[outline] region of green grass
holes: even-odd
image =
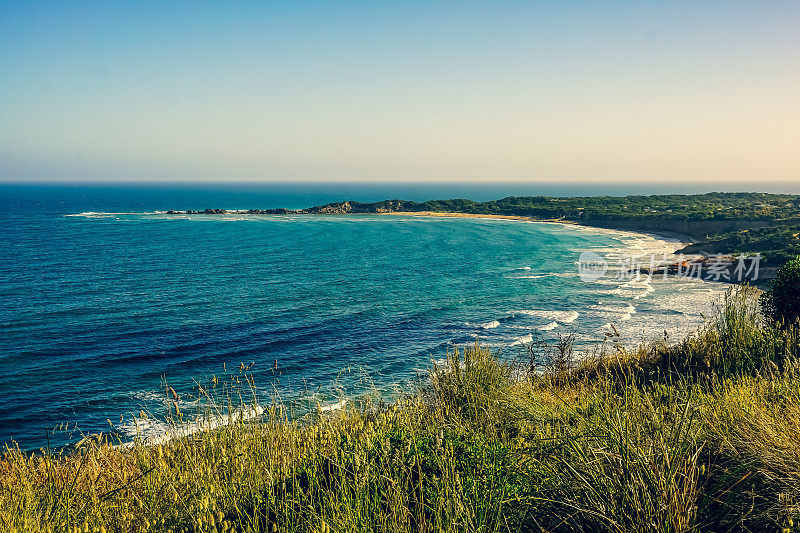
[[[385,407],[366,403],[331,415],[293,421],[277,404],[257,418],[156,446],[123,449],[93,444],[71,455],[27,454],[8,448],[0,459],[0,531],[331,531],[791,531],[800,519],[800,366],[797,329],[775,327],[760,318],[752,288],[734,291],[704,329],[676,346],[657,343],[626,350],[617,342],[572,368],[567,352],[542,373],[528,373],[481,346],[449,353],[446,368],[434,368],[418,393]]]

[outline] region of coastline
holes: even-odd
[[[540,219],[526,216],[477,214],[446,212],[385,212],[372,214],[399,216],[408,215],[419,217],[462,218],[497,220],[507,220],[532,223],[553,224],[593,232],[599,235],[607,235],[619,240],[626,248],[622,257],[646,257],[650,254],[660,256],[663,250],[666,254],[666,261],[653,268],[640,264],[630,270],[627,283],[622,283],[620,287],[631,285],[644,285],[645,293],[633,297],[628,305],[629,313],[617,322],[614,331],[628,329],[624,334],[630,340],[638,339],[638,342],[649,342],[652,331],[641,330],[641,336],[630,329],[631,324],[627,322],[636,311],[639,298],[648,294],[664,281],[671,279],[670,284],[696,281],[706,285],[707,291],[715,293],[717,298],[736,284],[722,279],[700,278],[696,280],[690,276],[675,273],[675,266],[689,262],[705,263],[708,258],[702,254],[688,254],[679,256],[681,249],[695,241],[690,235],[666,231],[662,232],[642,231],[596,226],[565,219]],[[630,245],[625,238],[641,243],[641,239],[651,239],[664,247],[657,250]],[[697,332],[699,325],[690,330],[686,330],[669,341],[678,344]],[[611,246],[607,250],[613,255],[619,253],[619,248]],[[688,302],[687,295],[671,302],[673,306],[679,301]],[[716,302],[705,310],[709,317],[712,313]],[[642,251],[641,256],[636,252],[637,248]],[[350,213],[357,216],[362,213]],[[612,258],[606,256],[610,263]],[[608,283],[601,279],[600,283]],[[653,331],[662,329],[657,327]]]
[[[403,212],[393,211],[389,212],[371,213],[372,214],[394,216],[409,216],[455,218],[493,219],[498,220],[514,220],[526,222],[557,224],[567,226],[575,226],[588,229],[609,230],[614,232],[638,234],[656,237],[667,242],[671,242],[684,247],[697,241],[689,235],[668,231],[655,232],[647,230],[621,229],[592,225],[568,219],[543,219],[532,217],[513,215],[472,214],[468,213],[423,211],[417,212]]]
[[[208,209],[201,211],[180,211],[172,210],[160,213],[168,215],[312,215],[337,216],[380,215],[398,216],[503,220],[548,224],[556,224],[567,227],[574,227],[596,232],[620,235],[649,237],[671,245],[667,254],[675,256],[671,262],[659,264],[657,268],[638,265],[639,272],[649,275],[664,273],[671,276],[682,277],[694,276],[681,274],[691,265],[701,270],[713,263],[711,256],[706,253],[686,253],[682,251],[698,242],[695,235],[659,228],[655,231],[651,228],[638,226],[627,221],[623,224],[615,224],[613,220],[603,220],[602,223],[594,224],[589,221],[580,221],[564,218],[539,218],[530,216],[491,214],[445,211],[403,211],[391,209],[361,210],[352,210],[349,201],[341,204],[334,204],[336,209],[320,209],[314,208],[298,210],[279,209],[257,210],[242,210]],[[731,255],[724,277],[703,277],[698,274],[698,279],[729,285],[746,283],[758,287],[764,287],[774,275],[776,269],[768,267],[760,269],[763,276],[758,277],[758,268],[755,277],[736,277],[734,257]]]
[[[747,284],[762,288],[776,275],[778,266],[771,263],[758,265],[753,271],[752,261],[762,262],[762,253],[715,253],[701,249],[709,235],[734,227],[756,228],[765,225],[760,221],[712,220],[687,219],[682,220],[599,218],[573,219],[564,217],[548,218],[524,215],[511,215],[478,213],[462,211],[403,210],[403,201],[388,200],[372,204],[361,204],[349,201],[302,209],[273,208],[269,209],[235,209],[173,210],[131,214],[179,215],[183,216],[200,215],[224,216],[305,215],[387,215],[398,216],[506,220],[559,225],[603,232],[651,237],[675,245],[666,253],[675,256],[671,264],[660,264],[655,272],[681,277],[693,276],[703,280],[731,284]],[[83,212],[64,216],[77,216],[98,217],[125,214],[113,213]],[[717,274],[719,262],[726,263],[722,277]],[[652,266],[643,268],[642,272],[651,273]],[[742,270],[742,263],[749,261],[751,265]],[[705,277],[695,271],[708,270]],[[716,270],[710,271],[712,264]]]
[[[170,439],[112,447],[99,436],[68,452],[7,450],[0,460],[1,508],[24,530],[44,530],[53,524],[85,524],[77,530],[159,530],[236,531],[251,526],[252,493],[266,495],[262,522],[282,520],[280,530],[304,530],[322,516],[331,523],[359,520],[385,524],[387,516],[352,516],[350,509],[401,509],[402,515],[387,518],[414,529],[411,520],[420,491],[440,509],[499,508],[512,496],[522,501],[543,500],[541,487],[554,487],[553,500],[596,502],[597,486],[580,484],[587,469],[602,485],[649,502],[660,496],[666,483],[698,476],[732,467],[731,455],[701,454],[723,438],[743,452],[770,450],[761,469],[770,476],[787,470],[781,452],[798,438],[796,427],[786,422],[785,410],[797,412],[797,378],[789,371],[781,373],[774,368],[796,360],[797,339],[779,329],[765,334],[746,310],[750,309],[745,291],[726,303],[728,311],[744,318],[734,323],[734,335],[780,335],[778,344],[792,349],[783,360],[761,342],[733,344],[720,339],[721,323],[711,323],[698,342],[671,347],[659,342],[631,350],[618,346],[604,357],[577,364],[568,357],[549,362],[545,373],[521,363],[510,369],[491,350],[476,346],[451,355],[442,367],[432,369],[423,388],[388,404],[365,404],[299,423],[285,417],[278,402],[249,422],[241,420]],[[743,484],[739,473],[700,484],[689,502],[726,491],[745,501],[743,513],[751,513],[752,484]],[[540,521],[572,511],[534,506],[520,510],[510,506],[506,516],[521,519],[540,512]],[[774,392],[777,385],[795,402],[775,407]],[[75,489],[56,502],[56,513],[39,513],[53,508],[64,479]],[[684,508],[683,501],[668,500],[667,519]],[[755,486],[778,501],[782,486]],[[735,454],[746,459],[732,465],[753,472],[751,455]],[[563,441],[573,446],[565,458],[552,452]],[[632,476],[619,477],[620,463],[632,469]],[[475,486],[497,499],[475,498]],[[585,522],[586,529],[601,530],[604,523]],[[337,499],[339,494],[374,498],[366,502],[357,498]],[[772,530],[768,523],[757,523],[753,530]],[[455,522],[464,516],[456,513],[441,518]],[[579,472],[574,478],[563,479],[563,472]],[[742,372],[756,377],[741,382]],[[649,484],[654,475],[665,481]],[[623,483],[643,478],[647,483]],[[399,493],[400,501],[387,499]]]
[[[594,226],[560,218],[546,219],[515,215],[497,215],[470,213],[421,211],[417,212],[340,213],[289,213],[290,217],[274,217],[294,219],[299,215],[338,215],[345,221],[348,215],[384,215],[423,217],[508,221],[547,224],[555,224],[571,230],[564,230],[563,234],[581,233],[585,230],[587,235],[605,235],[622,244],[609,243],[600,245],[596,249],[599,253],[636,254],[640,251],[653,253],[655,245],[671,254],[691,239],[684,235],[668,235],[657,233]],[[639,283],[621,284],[618,290],[637,293],[645,291],[630,302],[617,305],[613,312],[619,316],[607,319],[609,324],[601,326],[609,330],[597,334],[599,340],[610,331],[621,331],[626,339],[630,340],[632,346],[639,342],[637,334],[633,334],[632,329],[640,329],[635,324],[642,321],[643,311],[647,309],[648,304],[644,304],[638,315],[636,309],[639,304],[634,300],[653,292],[653,287],[660,292],[658,284],[664,287],[664,282],[659,279],[652,287]],[[228,425],[228,420],[210,421],[203,419],[193,423],[150,434],[143,433],[138,437],[138,442],[149,445],[164,444],[172,440]],[[209,220],[217,218],[242,220],[246,218],[267,220],[273,218],[262,213],[250,213],[240,210],[218,210],[221,212],[205,213],[193,213],[189,215],[198,215],[196,219]],[[180,215],[174,218],[186,218],[187,212],[175,213],[160,212],[138,213],[168,220],[174,215]],[[679,342],[692,332],[678,327],[674,336],[670,337],[670,342]],[[338,402],[320,409],[324,412],[333,411],[338,407],[344,407],[344,403]],[[685,303],[691,301],[684,295],[674,300],[682,302],[680,307],[686,307]],[[504,225],[511,231],[512,225],[492,224],[502,233]],[[575,266],[569,266],[572,260],[568,260],[566,267],[572,269],[571,276],[576,278]],[[250,416],[232,417],[231,422],[237,422]],[[103,215],[106,213],[85,213],[90,217]],[[573,321],[569,320],[561,322],[565,329]],[[125,447],[132,446],[131,441],[126,441],[120,446]],[[521,235],[529,235],[528,231],[522,228]],[[653,331],[662,331],[661,327],[653,327]],[[647,338],[656,337],[649,332]],[[716,284],[715,291],[722,287]],[[636,249],[637,244],[645,247]],[[574,259],[578,259],[576,251]],[[250,215],[260,215],[251,218]],[[580,313],[586,312],[581,308]],[[617,328],[612,327],[612,322]],[[585,338],[578,341],[584,342]]]
[[[647,228],[629,227],[617,227],[612,224],[606,225],[597,225],[565,218],[538,218],[529,216],[471,213],[447,211],[407,211],[385,210],[365,211],[337,210],[327,211],[291,210],[282,208],[261,210],[227,209],[185,210],[171,210],[157,213],[168,215],[235,215],[239,216],[258,215],[265,216],[280,215],[348,216],[362,216],[366,215],[459,218],[502,220],[512,220],[526,222],[555,224],[597,230],[603,230],[622,234],[627,233],[654,237],[667,242],[672,242],[679,246],[673,253],[698,241],[691,234],[659,229],[657,232]],[[700,258],[703,254],[687,254]]]
[[[683,249],[699,241],[690,235],[671,231],[663,230],[656,232],[647,229],[629,228],[617,228],[609,226],[600,226],[567,219],[541,219],[532,217],[513,215],[498,215],[445,212],[422,211],[420,212],[390,212],[370,213],[381,215],[456,218],[491,219],[500,220],[514,220],[523,222],[544,223],[583,228],[600,232],[604,231],[620,235],[637,235],[646,236],[674,244],[674,249],[669,253],[676,255],[681,254],[681,259],[658,268],[665,268],[670,276],[677,277],[688,277],[678,273],[679,269],[688,263],[696,263],[707,267],[711,257],[706,253],[680,253]],[[731,278],[727,280],[720,278],[711,279],[703,278],[703,281],[732,285],[746,283],[757,288],[764,288],[775,275],[777,268],[768,266],[760,268],[761,277],[753,279],[743,279],[738,283],[733,281],[735,264],[731,264],[726,271]],[[641,272],[651,275],[661,274],[661,270],[651,271],[644,267]]]
[[[172,210],[157,212],[157,214],[174,215],[235,215],[239,216],[256,215],[296,215],[335,216],[378,215],[401,216],[455,218],[489,219],[500,220],[514,220],[528,222],[548,223],[596,229],[635,233],[654,236],[664,240],[675,241],[681,244],[688,245],[697,242],[696,238],[688,233],[684,233],[663,229],[657,231],[644,227],[619,227],[613,224],[595,224],[564,218],[541,218],[519,215],[488,214],[448,211],[408,211],[385,209],[379,209],[367,211],[359,211],[348,209],[340,209],[322,210],[317,208],[299,209],[275,208],[277,209],[216,209],[194,210]],[[100,213],[87,212],[68,216],[91,215],[99,215]],[[349,201],[342,204],[349,206]]]
[[[490,228],[491,234],[501,237],[508,233],[518,234],[520,243],[534,241],[539,232],[550,232],[560,235],[569,248],[572,242],[581,243],[579,247],[592,248],[604,255],[608,253],[622,254],[638,254],[644,251],[632,247],[641,244],[649,253],[656,247],[672,252],[681,245],[672,238],[665,242],[661,241],[661,235],[653,234],[658,242],[645,233],[594,227],[559,218],[545,219],[528,216],[441,212],[424,212],[413,212],[372,213],[396,215],[394,219],[382,218],[386,222],[392,222],[389,227],[400,227],[393,222],[401,219],[403,214],[416,217],[415,219],[407,218],[409,225],[416,225],[421,231],[450,232],[454,227]],[[300,223],[317,217],[304,217],[298,215],[313,213],[292,213],[287,216],[265,216],[259,213],[257,217],[239,210],[216,213],[200,213],[188,215],[184,212],[172,215],[162,211],[152,211],[141,213],[130,212],[124,213],[119,210],[108,209],[108,211],[118,211],[112,217],[110,213],[98,212],[89,212],[63,215],[68,217],[107,218],[112,225],[117,218],[155,221],[159,220],[173,231],[186,225],[182,220],[196,228],[207,227],[205,223],[217,221],[222,224],[227,220],[245,220],[245,222],[234,222],[235,226],[245,225],[250,228],[252,223],[259,220],[267,226],[274,226],[269,221],[296,220]],[[548,286],[559,287],[560,277],[568,277],[574,280],[575,290],[582,290],[586,287],[579,281],[575,263],[581,250],[574,253],[564,248],[563,254],[560,247],[554,258],[564,264],[553,267],[563,275],[547,274],[542,282],[526,281],[507,282],[514,286],[515,294],[527,294],[529,286]],[[501,320],[519,309],[533,309],[538,312],[549,312],[550,307],[569,310],[574,309],[584,314],[583,306],[556,293],[552,300],[541,304],[534,302],[529,305],[509,306],[505,309],[499,309],[497,314],[490,313],[475,323],[488,323],[494,320]],[[602,309],[589,311],[581,320],[595,321],[602,314],[612,315],[607,319],[603,319],[596,324],[599,329],[605,322],[619,323],[624,321],[627,329],[632,329],[636,323],[642,322],[644,313],[641,309],[637,315],[626,301],[614,306],[613,310]],[[509,337],[495,339],[505,345],[514,341],[520,345],[526,331],[516,334],[512,326],[504,334],[502,329],[489,332],[482,331],[475,325],[474,330],[482,336]],[[340,226],[339,221],[344,222],[349,219],[356,223],[361,219],[368,226],[384,226],[379,218],[341,216],[337,218],[332,218],[318,217],[322,227]],[[632,285],[618,290],[626,294],[646,294],[647,286]],[[532,332],[542,326],[553,327],[555,319],[548,316],[546,321],[534,324],[531,319],[519,319],[530,321],[529,328]],[[549,334],[554,335],[561,331],[577,330],[578,326],[569,326],[573,321],[568,319],[561,324],[561,329]],[[544,224],[540,226],[521,226],[509,222],[519,222]],[[473,224],[462,224],[456,219],[471,219],[475,219]],[[84,224],[79,220],[68,218],[69,224]],[[449,218],[454,220],[440,220],[438,224],[432,217]],[[610,291],[614,288],[609,282],[609,287],[594,287]],[[596,333],[594,328],[591,332],[601,339],[604,332]],[[676,331],[673,338],[677,339],[683,334]],[[585,304],[594,306],[600,302],[592,301]],[[504,246],[502,238],[498,238],[499,246]],[[530,271],[519,274],[520,279],[526,278],[521,274],[530,274]],[[480,342],[494,342],[495,338]],[[189,222],[185,219],[194,219],[196,223]],[[578,340],[582,343],[590,342],[584,339]],[[652,286],[661,291],[654,282]],[[518,273],[508,274],[515,277]],[[426,220],[419,217],[431,217]],[[538,276],[526,276],[532,279]],[[126,422],[132,420],[126,417]],[[515,329],[522,329],[520,325]],[[363,213],[350,213],[354,215]]]
[[[476,201],[460,198],[419,201],[395,199],[367,202],[348,200],[295,209],[279,208],[239,210],[229,212],[223,209],[168,211],[167,214],[280,214],[284,215],[303,214],[403,214],[411,216],[465,217],[548,222],[654,235],[687,244],[676,252],[685,256],[703,257],[707,262],[715,262],[757,258],[763,262],[760,274],[741,274],[740,268],[734,277],[724,276],[734,282],[763,285],[773,277],[780,266],[800,253],[800,210],[796,195],[781,195],[762,193],[724,193],[712,192],[704,194],[552,197],[548,196],[511,196],[489,201]]]

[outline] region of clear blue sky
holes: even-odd
[[[543,180],[800,180],[800,5],[799,1],[609,2],[320,2],[20,2],[0,1],[0,180]]]

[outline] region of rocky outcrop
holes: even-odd
[[[408,211],[407,207],[412,203],[401,200],[386,200],[381,202],[369,203],[363,203],[351,201],[347,201],[327,204],[322,206],[315,206],[303,211],[304,212],[315,214],[360,214],[397,212]]]
[[[345,202],[333,203],[309,208],[307,211],[314,214],[345,214],[353,212],[354,204],[359,205],[355,202],[349,202]]]
[[[296,212],[288,209],[282,208],[276,209],[251,209],[246,212],[248,214],[269,215],[276,214],[288,214]]]

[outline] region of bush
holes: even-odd
[[[776,276],[770,283],[761,300],[762,309],[767,316],[773,320],[785,324],[792,324],[800,318],[800,255],[779,269]]]

